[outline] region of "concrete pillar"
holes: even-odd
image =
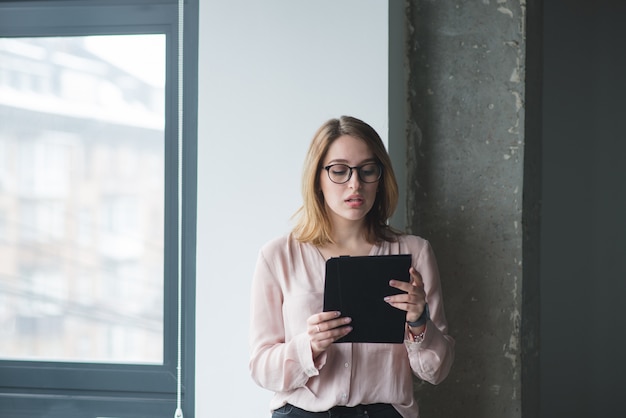
[[[525,1],[501,0],[461,1],[410,0],[407,4],[407,31],[409,63],[407,217],[409,230],[430,240],[438,258],[450,331],[457,341],[456,362],[448,379],[438,387],[418,383],[416,391],[424,417],[499,417],[521,417],[521,382],[520,337],[522,274],[522,196],[524,153]]]

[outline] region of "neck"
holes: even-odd
[[[367,241],[367,233],[368,233],[366,224],[364,220],[354,221],[350,221],[343,219],[334,219],[333,221],[332,238],[335,243],[342,246],[345,243],[352,243],[356,242]]]
[[[333,233],[332,235],[333,243],[325,245],[321,248],[324,256],[327,257],[345,255],[357,256],[360,255],[368,255],[373,244],[367,241],[367,231],[364,222],[347,222],[339,224],[335,223],[333,226]]]
[[[361,244],[367,242],[367,235],[365,229],[357,229],[348,231],[344,230],[340,231],[335,231],[333,234],[333,242],[339,247],[348,247]]]

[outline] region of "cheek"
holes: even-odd
[[[330,199],[336,192],[336,188],[334,183],[331,183],[329,179],[327,178],[322,177],[320,180],[319,186],[318,188],[320,192],[326,199]]]

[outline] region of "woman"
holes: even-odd
[[[379,136],[371,126],[356,118],[344,116],[325,122],[314,136],[305,161],[302,190],[304,203],[298,213],[298,222],[290,234],[267,243],[260,251],[251,289],[250,368],[253,379],[259,385],[276,393],[269,405],[274,417],[350,417],[389,418],[394,417],[415,418],[420,414],[413,394],[412,375],[436,385],[447,376],[454,357],[454,341],[448,334],[436,261],[429,243],[420,237],[402,234],[386,225],[397,204],[398,190],[390,159]],[[390,280],[390,293],[399,293],[385,298],[386,303],[406,312],[406,335],[404,344],[356,343],[332,343],[351,332],[350,320],[337,312],[323,312],[323,298],[325,263],[328,258],[343,255],[358,256],[412,254],[411,283]]]

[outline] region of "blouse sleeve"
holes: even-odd
[[[310,377],[318,375],[319,371],[325,361],[325,355],[319,356],[314,364],[310,343],[310,339],[307,333],[301,333],[294,336],[289,341],[285,341],[285,328],[283,318],[283,293],[275,271],[274,272],[262,249],[259,254],[251,288],[250,330],[249,337],[251,356],[249,366],[253,380],[262,387],[277,392],[288,391],[305,385]]]
[[[448,325],[445,317],[442,293],[438,268],[436,260],[430,244],[426,241],[414,262],[414,267],[422,276],[431,318],[427,324],[423,342],[417,342],[405,341],[408,353],[410,364],[414,374],[423,380],[433,384],[439,384],[447,377],[454,359],[455,340],[448,333]]]

